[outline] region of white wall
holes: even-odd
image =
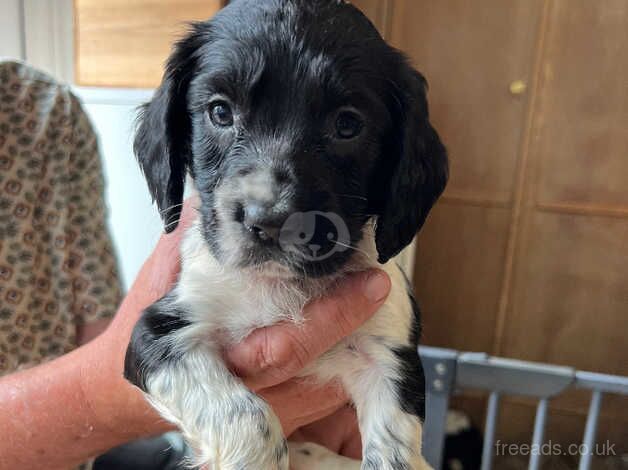
[[[0,0],[0,57],[5,57],[23,60],[51,74],[61,81],[72,82],[74,65],[73,42],[73,0]]]
[[[25,55],[22,25],[22,18],[23,14],[22,5],[19,0],[0,0],[0,57],[4,56],[9,57],[24,59]]]
[[[23,35],[24,41],[24,60],[51,74],[59,80],[69,83],[73,82],[74,68],[73,0],[20,0],[22,7]]]
[[[162,231],[162,224],[156,208],[152,205],[147,188],[132,151],[132,144],[137,106],[150,98],[151,91],[77,88],[75,92],[82,100],[86,109],[99,136],[106,186],[106,200],[109,210],[109,225],[117,252],[123,285],[128,288],[134,279],[143,262],[152,250]]]

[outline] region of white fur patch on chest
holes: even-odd
[[[367,365],[373,354],[379,354],[381,347],[373,346],[376,342],[403,345],[407,344],[412,321],[410,304],[403,274],[393,261],[383,265],[376,264],[375,246],[369,246],[370,237],[365,237],[354,257],[336,276],[297,282],[283,266],[268,264],[263,271],[243,270],[222,266],[212,255],[196,224],[188,230],[182,248],[182,270],[176,290],[176,298],[185,305],[189,315],[188,320],[194,324],[198,335],[209,335],[216,341],[222,344],[241,341],[255,329],[284,321],[303,322],[302,310],[307,302],[328,292],[345,273],[376,267],[387,272],[392,281],[392,290],[387,300],[373,317],[359,329],[322,357],[313,369],[307,371],[326,380],[338,374],[338,369],[350,370],[353,364]]]

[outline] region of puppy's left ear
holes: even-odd
[[[399,108],[395,110],[399,115],[393,130],[394,136],[390,144],[394,154],[388,156],[395,159],[390,177],[388,190],[382,202],[383,209],[379,212],[376,228],[376,244],[380,263],[385,263],[407,246],[424,223],[431,208],[445,188],[448,178],[448,160],[446,150],[430,123],[426,95],[427,84],[423,76],[407,66],[405,79],[401,81],[395,93]]]
[[[138,119],[138,126],[134,143],[134,152],[147,181],[150,192],[159,209],[165,225],[165,232],[171,232],[176,228],[182,208],[185,178],[191,159],[191,120],[187,103],[188,88],[196,66],[198,50],[206,40],[205,23],[192,24],[192,29],[189,35],[178,42],[167,62],[162,82],[150,102],[142,107]]]

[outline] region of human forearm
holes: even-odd
[[[111,437],[108,430],[102,428],[90,408],[80,384],[82,358],[76,357],[86,353],[81,349],[50,363],[6,377],[0,383],[0,420],[2,424],[0,444],[0,469],[37,468],[43,464],[52,469],[66,469],[83,461],[109,446]]]
[[[166,425],[145,402],[141,394],[120,378],[112,377],[103,367],[102,349],[97,340],[52,362],[8,376],[0,381],[0,469],[31,468],[68,469],[112,447],[130,440],[167,429]]]
[[[77,344],[80,346],[86,344],[98,336],[105,331],[109,324],[111,320],[110,318],[102,318],[89,323],[77,325]]]

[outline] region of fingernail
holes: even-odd
[[[378,303],[386,298],[390,290],[390,280],[388,276],[381,271],[374,271],[368,274],[363,285],[363,293],[367,299],[374,303]]]

